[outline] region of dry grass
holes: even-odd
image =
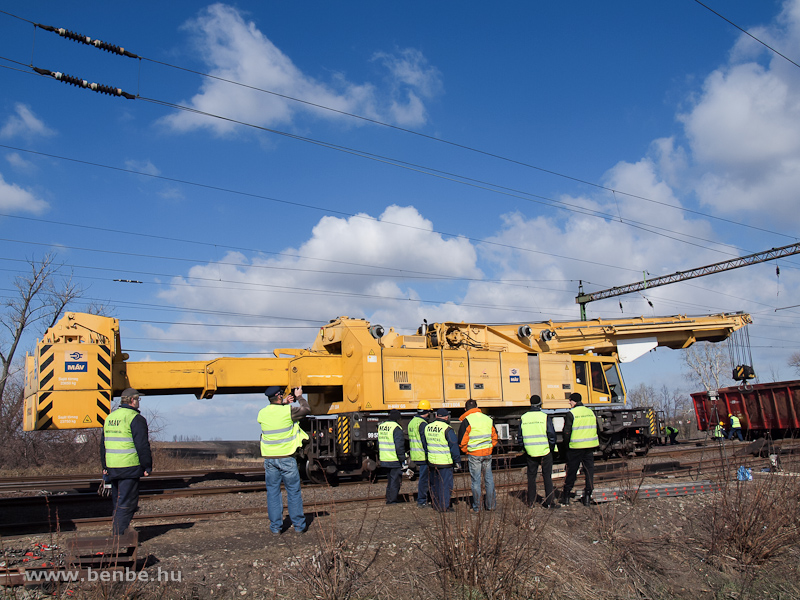
[[[576,505],[555,511],[526,507],[521,497],[500,494],[497,511],[472,513],[467,502],[458,502],[453,513],[435,513],[410,507],[363,508],[353,512],[331,506],[315,516],[310,531],[301,538],[282,536],[283,550],[270,550],[260,569],[286,584],[268,588],[249,580],[246,598],[311,598],[359,600],[513,600],[518,599],[589,600],[674,600],[734,600],[800,598],[800,478],[764,473],[751,482],[731,482],[718,494],[646,501],[636,492],[622,501],[590,507]],[[72,598],[122,598],[134,600],[218,598],[208,592],[215,588],[188,582],[179,586],[95,585],[74,590]],[[227,589],[230,598],[239,594],[235,585]],[[495,472],[496,483],[502,484],[505,473]],[[638,492],[642,482],[637,479],[629,487]],[[383,495],[383,486],[375,486],[374,493]]]
[[[731,560],[739,566],[745,567],[762,564],[769,559],[780,556],[800,542],[800,477],[783,476],[779,474],[757,475],[753,481],[726,481],[710,511],[707,522],[710,526],[707,530],[710,556]]]

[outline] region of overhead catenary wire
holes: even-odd
[[[300,136],[235,120],[190,108],[172,104],[152,99],[144,98],[145,100],[190,111],[225,120],[229,120],[240,124],[287,136],[292,138],[310,142],[330,148],[344,151],[355,154],[362,157],[377,160],[405,168],[410,168],[426,174],[442,177],[443,175],[435,170],[430,170],[426,167],[393,159],[359,151],[337,145],[310,139]],[[601,218],[607,218],[611,216],[599,211],[586,211],[585,209],[554,200],[528,193],[515,190],[513,194],[502,191],[504,189],[511,189],[486,182],[480,182],[479,188],[498,193],[503,193],[517,197],[516,193],[521,193],[534,198],[539,198],[546,201],[541,203],[551,206],[555,205],[555,208],[560,208]],[[664,235],[660,230],[669,231],[654,225],[650,225],[628,220],[619,220],[624,224],[656,235],[660,235],[678,241],[725,254],[732,255],[732,254],[690,242],[679,237]],[[447,173],[446,179],[467,185],[476,185],[472,182],[479,181],[467,178],[451,173]],[[525,251],[534,251],[529,249],[522,249],[517,247],[480,240],[482,242]],[[468,239],[471,241],[477,241],[473,238],[464,238],[464,236],[442,232],[436,232],[457,238]],[[170,178],[166,178],[156,175],[144,173],[137,173],[142,175],[162,178],[174,181]],[[702,238],[697,238],[709,243],[719,244],[719,242]],[[527,197],[521,199],[536,202],[540,201]],[[104,86],[100,91],[107,93],[113,93],[110,91],[106,91]],[[616,268],[625,268],[612,265],[601,265]],[[558,258],[571,258],[556,255],[552,255]],[[105,165],[98,165],[108,168],[115,168]],[[378,221],[381,223],[392,223],[387,221]],[[24,149],[14,148],[20,151],[27,151]],[[69,160],[64,157],[57,157],[59,158]],[[189,183],[182,180],[181,183]],[[671,232],[677,235],[678,232]],[[357,215],[347,215],[353,217]],[[277,201],[275,198],[270,200]],[[698,237],[696,236],[686,236],[689,237]],[[403,224],[395,224],[400,225],[406,226]],[[81,83],[86,85],[86,82]],[[82,86],[87,88],[87,85]],[[724,244],[725,245],[731,247],[730,245]],[[487,188],[486,185],[491,186]]]
[[[457,239],[513,250],[532,253],[594,265],[635,272],[640,270],[631,268],[552,253],[534,249],[521,247],[434,229],[429,229],[403,223],[397,223],[364,215],[287,200],[249,192],[151,173],[129,168],[120,167],[42,152],[0,143],[0,147],[13,150],[75,163],[177,183],[259,199],[338,215],[350,218],[362,219],[373,222],[438,234]],[[664,229],[651,225],[645,227],[634,221],[625,221],[626,225],[678,241],[730,256],[737,256],[732,253],[696,244],[652,230],[647,228]],[[720,244],[742,251],[747,250],[724,244]],[[602,214],[583,213],[605,218]],[[33,218],[4,215],[13,218]]]
[[[428,140],[446,144],[533,169],[581,183],[616,194],[620,194],[727,223],[793,239],[798,239],[791,235],[773,231],[694,210],[634,194],[547,169],[463,144],[440,138],[345,111],[232,80],[214,75],[137,55],[113,45],[79,34],[74,33],[64,28],[43,25],[5,11],[0,11],[8,15],[67,38],[101,49],[138,59],[180,70],[289,100],[357,119],[422,137]],[[193,108],[173,105],[177,108],[201,114],[211,114]],[[265,130],[292,137],[304,138],[276,130]],[[144,98],[137,94],[137,98],[153,102],[162,102],[154,99]],[[337,146],[322,142],[324,146],[338,150]],[[367,159],[369,153],[357,154]],[[390,164],[401,167],[402,161]],[[430,175],[436,170],[423,171]],[[545,199],[549,202],[559,202],[551,199]],[[217,115],[211,115],[223,119],[227,118]],[[487,185],[496,185],[486,182],[481,182]],[[461,176],[450,174],[456,178]],[[603,218],[610,216],[604,214]]]
[[[384,127],[421,137],[427,140],[448,145],[573,181],[615,194],[619,194],[739,226],[746,227],[796,240],[795,236],[768,230],[714,215],[660,201],[607,186],[491,152],[389,123],[288,95],[196,70],[134,54],[112,45],[60,28],[42,25],[29,20],[5,13],[62,36],[97,48],[168,67],[284,99]],[[796,64],[792,61],[737,25],[727,21],[777,54]],[[174,106],[200,114],[210,114],[190,107]],[[696,1],[724,19],[724,17],[697,0]],[[290,135],[276,130],[273,132]],[[624,222],[620,214],[619,221]],[[150,101],[156,100],[143,98]]]
[[[410,133],[415,133],[416,135],[416,132],[410,131]],[[591,185],[592,185],[591,182],[585,182],[588,183]],[[538,167],[534,167],[532,168],[536,168]],[[608,188],[606,189],[610,189],[612,188]],[[623,193],[625,192],[621,192],[619,193]],[[439,141],[438,139],[437,141]],[[601,185],[600,187],[602,187]],[[612,191],[614,191],[613,189]]]

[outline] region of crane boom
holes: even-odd
[[[728,261],[724,261],[689,270],[676,272],[672,274],[608,289],[586,294],[581,291],[574,301],[580,306],[582,320],[586,320],[585,307],[587,303],[597,300],[624,295],[629,293],[713,274],[797,254],[800,254],[800,242],[767,251],[753,254]]]

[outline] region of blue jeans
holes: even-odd
[[[420,505],[424,505],[428,501],[429,481],[429,466],[424,463],[418,463],[419,471],[418,491],[417,502]]]
[[[114,535],[122,535],[129,526],[134,514],[138,510],[139,487],[140,478],[127,478],[111,480],[112,488],[113,517],[112,522],[112,531]]]
[[[468,463],[471,480],[472,502],[472,508],[476,511],[480,510],[482,494],[481,493],[481,477],[483,477],[486,491],[486,497],[485,506],[487,510],[494,510],[496,505],[495,500],[495,491],[492,471],[491,467],[492,461],[492,456],[478,456],[468,455]]]
[[[453,486],[453,467],[432,467],[430,472],[431,494],[430,500],[432,506],[436,511],[444,512],[449,510]]]
[[[300,532],[306,530],[306,523],[300,486],[300,479],[297,461],[292,457],[284,458],[264,458],[265,478],[270,528],[273,533],[280,533],[283,525],[283,500],[280,487],[282,481],[285,485],[289,516],[296,531]]]
[[[743,438],[741,428],[732,428],[729,433],[728,438],[728,439],[733,440],[734,436],[738,436],[738,440],[740,441],[744,441]]]

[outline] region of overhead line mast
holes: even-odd
[[[574,301],[580,305],[580,320],[586,321],[586,304],[592,301],[623,295],[669,284],[764,262],[793,255],[800,254],[800,242],[762,252],[685,271],[679,271],[672,274],[617,287],[586,294],[583,293],[583,286],[581,282],[579,289],[579,294]]]

